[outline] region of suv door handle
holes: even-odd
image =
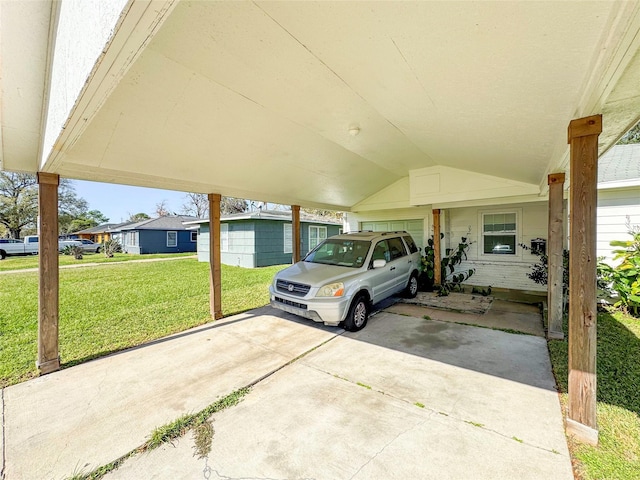
[[[390,270],[391,271],[395,270],[397,268],[395,267],[391,267]]]

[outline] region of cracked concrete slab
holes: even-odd
[[[113,461],[142,444],[154,428],[199,410],[240,387],[259,380],[238,405],[212,415],[214,433],[207,458],[197,458],[192,431],[169,445],[127,459],[108,479],[266,478],[289,479],[508,479],[573,479],[560,410],[544,339],[380,311],[362,332],[351,333],[314,324],[266,307],[11,387],[4,390],[7,464],[6,479],[65,478]]]
[[[215,432],[207,458],[196,458],[191,433],[171,445],[131,458],[106,479],[161,478],[189,479],[201,476],[212,479],[248,478],[293,479],[513,479],[574,479],[544,339],[380,312],[362,332],[342,334],[257,384],[239,405],[212,416]]]
[[[259,379],[280,367],[299,355],[342,332],[339,328],[318,327],[305,321],[284,320],[272,314],[273,310],[268,308],[249,312],[212,323],[107,357],[92,361],[20,384],[5,389],[6,479],[65,478],[79,472],[87,472],[116,459],[143,444],[154,429],[170,422],[185,414],[199,411],[219,398]]]

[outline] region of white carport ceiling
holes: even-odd
[[[177,4],[99,109],[88,112],[77,108],[43,169],[70,177],[222,194],[286,203],[347,209],[410,173],[412,169],[442,165],[538,185],[546,183],[546,174],[566,158],[566,128],[575,115],[598,113],[584,106],[589,98],[601,98],[593,107],[601,110],[613,85],[601,85],[627,26],[623,25],[620,2],[236,2],[184,1]],[[614,69],[621,70],[629,63],[617,58]],[[636,83],[626,95],[637,96],[640,88]],[[358,136],[348,135],[352,125],[361,128]]]

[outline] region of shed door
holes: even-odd
[[[373,221],[361,222],[361,230],[384,231],[406,231],[411,234],[418,247],[423,248],[424,244],[423,240],[424,236],[424,221],[421,219],[417,219],[413,220],[402,220],[380,221]]]

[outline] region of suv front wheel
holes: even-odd
[[[365,327],[368,319],[369,309],[368,301],[365,295],[359,293],[353,301],[350,308],[344,323],[345,329],[353,332],[358,331]]]

